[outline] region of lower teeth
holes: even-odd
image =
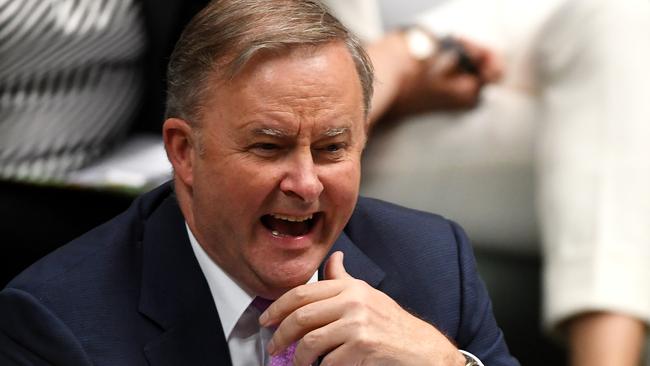
[[[273,230],[272,233],[272,235],[277,236],[281,235],[280,234],[277,230]]]

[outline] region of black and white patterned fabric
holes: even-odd
[[[69,172],[82,166],[97,157],[128,129],[129,123],[136,113],[142,96],[143,82],[140,69],[145,47],[146,37],[139,3],[134,0],[0,0],[0,178],[33,181],[62,179]]]

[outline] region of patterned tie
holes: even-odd
[[[287,348],[277,355],[272,357],[269,366],[291,366],[296,347],[296,341]],[[273,301],[261,297],[257,297],[253,300],[252,305],[262,313],[270,306]]]

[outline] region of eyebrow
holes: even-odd
[[[280,129],[270,128],[258,128],[253,130],[254,135],[262,135],[276,137],[281,138],[289,136],[288,132]],[[327,137],[333,137],[341,135],[346,133],[350,131],[350,127],[339,127],[335,128],[331,128],[324,131],[321,135]]]
[[[329,137],[333,137],[349,132],[350,128],[348,127],[341,127],[337,128],[333,128],[329,129],[322,133],[323,136]]]
[[[253,134],[258,135],[263,135],[277,137],[285,137],[289,135],[286,131],[278,129],[272,128],[258,128],[253,130]]]

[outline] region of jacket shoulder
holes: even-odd
[[[421,301],[423,305],[442,290],[447,292],[448,298],[458,300],[461,283],[461,268],[465,254],[469,249],[469,243],[459,226],[439,215],[411,209],[376,199],[360,198],[353,214],[345,230],[347,234],[357,247],[388,273],[384,283],[385,288],[397,297],[410,298],[405,302]]]
[[[347,234],[356,237],[358,232],[371,233],[385,237],[391,238],[395,236],[415,243],[428,242],[442,242],[446,241],[450,244],[455,243],[458,235],[465,235],[462,229],[458,224],[440,215],[428,212],[413,209],[377,199],[364,197],[360,197],[346,229]]]

